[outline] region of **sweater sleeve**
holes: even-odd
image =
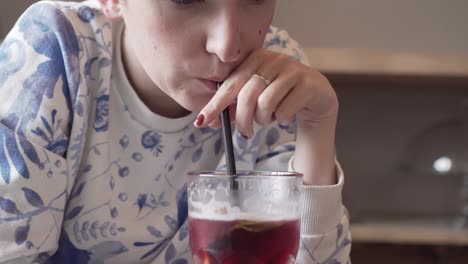
[[[341,263],[346,264],[350,263],[351,237],[349,226],[349,218],[346,209],[342,204],[341,195],[344,182],[344,176],[340,165],[336,162],[336,167],[338,182],[336,185],[326,186],[304,186],[303,201],[303,207],[301,223],[301,244],[297,258],[297,263]]]
[[[78,47],[73,28],[63,13],[51,3],[42,2],[33,5],[23,14],[0,47],[0,249],[0,263],[30,263],[34,261],[42,263],[49,255],[56,251],[63,219],[67,217],[65,210],[66,201],[70,196],[72,181],[68,174],[68,163],[65,157],[68,150],[70,129],[72,121],[73,103],[75,99],[78,62]],[[77,212],[68,212],[70,216]]]

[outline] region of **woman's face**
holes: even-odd
[[[122,5],[121,13],[126,25],[125,38],[133,58],[137,60],[143,70],[155,85],[185,109],[192,111],[198,111],[211,99],[216,90],[216,81],[223,81],[242,60],[255,49],[261,48],[274,14],[276,0],[127,0]]]

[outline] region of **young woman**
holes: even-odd
[[[349,223],[341,198],[343,175],[335,160],[334,139],[338,108],[336,95],[325,77],[306,65],[306,59],[296,42],[283,31],[271,26],[276,0],[100,0],[77,3],[42,1],[30,7],[19,20],[0,48],[0,249],[0,263],[190,263],[187,220],[186,171],[222,168],[224,164],[219,117],[222,110],[229,106],[236,129],[233,135],[238,169],[248,170],[294,170],[304,174],[304,200],[298,263],[348,263],[350,250]],[[217,82],[224,82],[218,91]]]

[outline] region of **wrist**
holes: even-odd
[[[337,180],[335,166],[335,139],[336,117],[328,119],[325,119],[320,122],[312,123],[299,122],[298,125],[294,166],[295,170],[304,174],[304,185],[331,185],[336,184]]]

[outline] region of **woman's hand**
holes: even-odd
[[[265,49],[260,49],[251,53],[233,72],[224,82],[213,98],[200,112],[195,125],[200,127],[208,125],[213,126],[220,126],[219,115],[227,107],[235,108],[235,113],[230,112],[235,119],[236,127],[243,136],[249,138],[253,136],[253,120],[264,127],[275,120],[281,124],[287,124],[297,118],[298,126],[295,158],[294,163],[295,170],[304,173],[304,183],[309,184],[331,184],[336,182],[334,170],[334,139],[336,122],[338,111],[338,102],[335,92],[326,78],[317,71],[296,61],[290,56]],[[233,106],[237,99],[237,107]]]

